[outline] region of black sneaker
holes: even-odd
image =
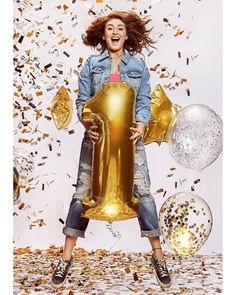
[[[55,288],[60,288],[65,282],[67,274],[71,266],[72,262],[72,257],[71,260],[64,260],[61,256],[57,266],[51,279],[51,285]]]
[[[171,279],[167,268],[166,263],[164,259],[154,259],[153,255],[151,258],[151,262],[155,270],[156,274],[156,278],[161,287],[165,288],[169,288],[171,285]]]

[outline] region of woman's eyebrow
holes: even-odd
[[[115,26],[112,24],[108,24],[107,27],[110,26]],[[120,26],[124,27],[124,25],[123,24],[119,24],[118,27]]]

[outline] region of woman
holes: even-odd
[[[84,196],[89,195],[91,187],[91,178],[92,146],[99,138],[99,133],[96,131],[97,127],[95,124],[89,124],[82,121],[82,111],[85,101],[92,97],[100,88],[105,82],[121,80],[126,81],[134,87],[136,99],[135,122],[133,126],[130,126],[131,135],[130,139],[136,144],[135,155],[134,193],[140,200],[139,214],[138,219],[141,231],[141,237],[148,237],[153,251],[151,262],[156,273],[157,280],[162,287],[170,287],[171,281],[166,265],[160,243],[160,232],[154,198],[150,195],[150,182],[144,145],[142,138],[146,124],[148,123],[150,116],[150,86],[149,82],[150,74],[144,62],[134,57],[135,53],[141,53],[142,48],[149,46],[155,42],[148,36],[151,30],[147,30],[145,26],[150,20],[142,19],[134,12],[115,11],[106,16],[97,18],[88,28],[83,38],[84,44],[98,49],[102,54],[93,55],[88,58],[80,74],[79,81],[79,93],[76,102],[78,118],[83,123],[86,130],[84,138],[82,143],[76,191],[71,202],[65,226],[62,231],[66,236],[64,250],[61,258],[51,280],[52,285],[57,288],[63,285],[72,261],[72,252],[78,237],[83,237],[88,224],[89,220],[80,216],[82,209],[82,201]]]

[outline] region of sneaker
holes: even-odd
[[[61,256],[60,259],[56,268],[51,279],[51,285],[55,288],[60,288],[65,282],[67,274],[71,266],[72,262],[72,257],[71,260],[64,260]]]
[[[165,288],[169,288],[171,285],[171,279],[167,268],[166,263],[164,259],[154,259],[153,255],[151,258],[151,262],[155,270],[156,274],[156,278],[161,287]]]

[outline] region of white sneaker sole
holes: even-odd
[[[170,283],[166,284],[163,284],[159,279],[156,273],[155,268],[152,262],[151,263],[154,269],[156,279],[159,285],[163,288],[170,288],[172,284],[172,279],[170,275],[170,281],[171,279]]]

